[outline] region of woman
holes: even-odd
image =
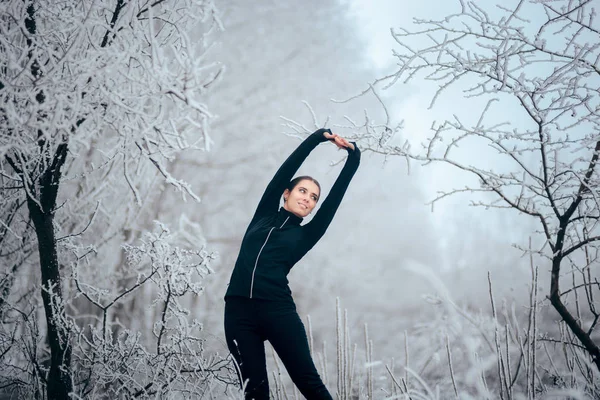
[[[228,347],[238,364],[245,387],[246,399],[260,400],[269,398],[268,378],[266,367],[264,341],[269,340],[301,393],[308,399],[333,399],[322,382],[311,358],[304,326],[297,313],[288,283],[287,275],[292,267],[313,247],[326,231],[360,162],[360,152],[355,143],[351,143],[327,129],[319,129],[302,142],[281,166],[267,187],[244,236],[238,256],[225,297],[225,331]],[[348,152],[348,158],[331,191],[309,224],[300,225],[303,218],[309,215],[319,200],[321,186],[313,178],[305,176],[290,180],[311,151],[319,144],[326,141],[331,141]],[[284,206],[279,209],[280,199],[283,194]]]

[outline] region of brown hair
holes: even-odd
[[[319,196],[320,198],[321,187],[318,181],[314,178],[310,176],[298,176],[290,181],[286,189],[290,190],[291,191],[297,186],[300,181],[305,180],[309,180],[315,183],[319,189]]]

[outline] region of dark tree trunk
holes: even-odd
[[[49,162],[45,170],[41,171],[36,185],[30,186],[27,198],[28,210],[36,232],[40,261],[42,289],[42,298],[44,306],[47,325],[49,347],[51,352],[51,361],[49,374],[47,378],[47,396],[49,400],[67,400],[72,389],[71,370],[71,347],[69,327],[67,323],[62,292],[58,258],[57,245],[54,229],[54,215],[61,174],[60,170],[65,161],[67,152],[67,144],[60,144],[52,156],[47,158]],[[27,185],[27,180],[22,172],[24,185]],[[39,192],[34,191],[37,186]]]
[[[28,203],[31,219],[35,227],[38,243],[40,261],[42,285],[42,298],[46,317],[48,338],[51,354],[50,370],[47,379],[47,399],[67,400],[72,389],[71,372],[71,346],[68,326],[65,325],[65,313],[62,294],[57,251],[57,247],[53,223],[54,219],[53,212],[44,211],[40,210],[38,205],[32,200],[28,198]]]
[[[559,281],[560,275],[561,256],[555,256],[553,259],[553,264],[551,278],[551,287],[549,299],[550,299],[551,303],[573,333],[582,344],[590,355],[596,367],[600,370],[600,349],[593,341],[588,332],[585,332],[577,320],[576,320],[563,303],[560,297]]]

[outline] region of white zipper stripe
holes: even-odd
[[[281,229],[285,224],[289,218],[289,215],[280,227],[279,229]]]
[[[250,298],[252,298],[253,288],[254,279],[255,273],[256,270],[259,257],[270,236],[271,232],[276,228],[274,226],[269,232],[269,233],[265,241],[258,254],[256,259],[255,264],[252,275],[250,293]]]
[[[253,286],[255,273],[260,255],[268,240],[272,232],[275,228],[276,227],[274,227],[270,229],[269,233],[258,254],[256,259],[255,264],[252,275],[250,293],[250,298],[252,298],[253,290]],[[281,229],[285,224],[289,218],[289,216],[288,216],[279,229]]]

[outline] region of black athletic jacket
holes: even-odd
[[[303,219],[279,206],[281,196],[289,183],[305,159],[317,145],[328,140],[323,136],[323,132],[332,132],[328,129],[319,129],[302,142],[281,166],[267,187],[243,238],[240,250],[225,297],[235,296],[280,301],[293,301],[288,284],[287,276],[292,267],[313,247],[326,231],[360,162],[360,151],[356,145],[354,151],[347,149],[349,154],[344,166],[330,192],[311,221],[307,224],[300,226]]]

